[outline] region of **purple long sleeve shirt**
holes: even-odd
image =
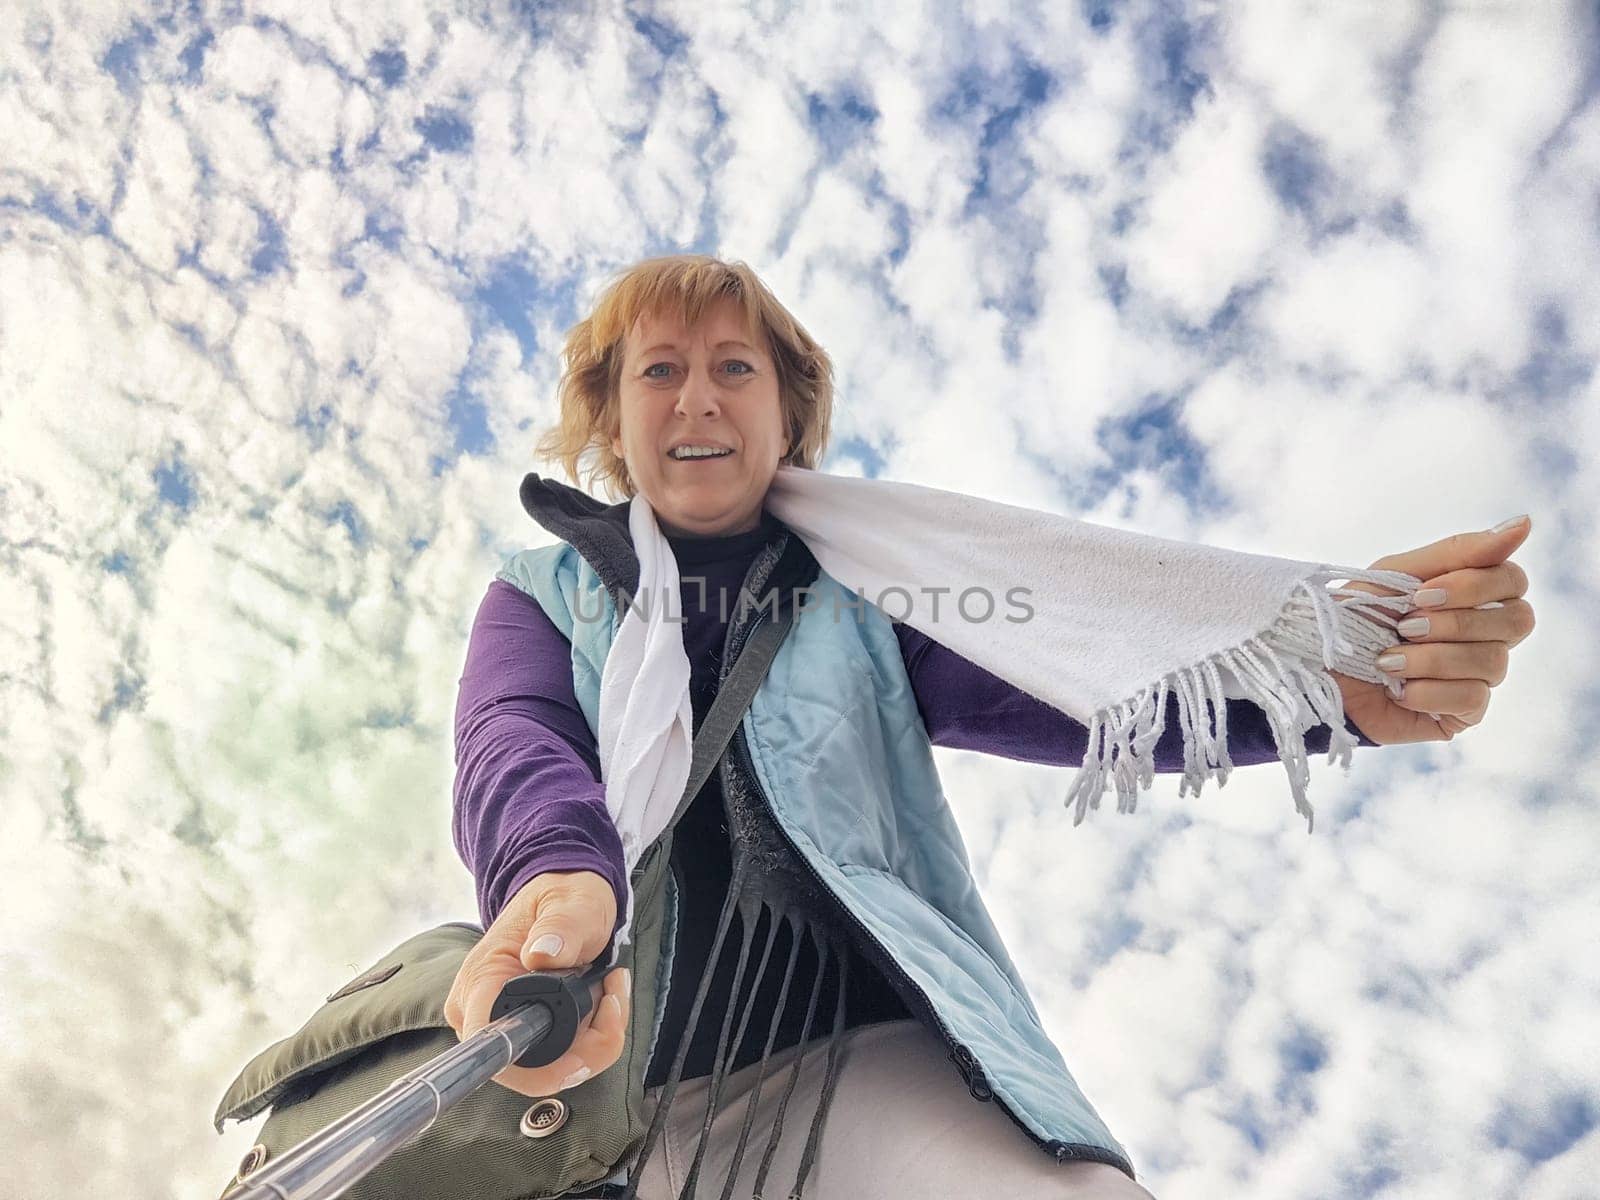
[[[619,901],[613,937],[624,915],[625,867],[619,835],[606,810],[596,744],[573,690],[570,644],[535,601],[507,582],[492,581],[474,619],[455,714],[456,771],[452,830],[455,844],[475,880],[481,920],[487,927],[522,886],[541,872],[593,871],[608,880]],[[1087,727],[905,624],[893,625],[924,724],[933,745],[981,751],[1016,760],[1059,765],[1080,765],[1087,748]],[[730,605],[719,598],[736,595],[751,560],[773,531],[770,515],[756,531],[717,538],[669,538],[682,570],[681,600],[696,730],[713,700]],[[689,879],[666,1025],[673,1026],[696,989],[677,982],[698,977],[727,880],[728,852],[719,778],[714,771],[682,820],[674,851],[674,870]],[[1230,698],[1227,702],[1230,759],[1238,766],[1279,761],[1270,726],[1258,705]],[[853,966],[848,1011],[866,1019],[904,1014],[877,973]],[[1166,727],[1153,752],[1156,771],[1180,772],[1185,768],[1176,696],[1169,694]],[[704,1018],[684,1079],[711,1072]],[[1307,731],[1307,753],[1326,753],[1332,731],[1325,724]],[[779,1039],[779,1048],[799,1040],[797,1028]],[[1377,744],[1347,725],[1363,746]]]
[[[596,743],[573,691],[570,644],[535,601],[510,584],[495,579],[481,603],[473,625],[456,708],[453,838],[476,882],[480,915],[486,925],[526,881],[542,871],[591,870],[609,879],[620,897],[624,892],[624,860],[619,836],[605,808]],[[1057,765],[1080,765],[1087,748],[1086,726],[997,677],[906,624],[893,625],[925,725],[933,745],[985,752],[1015,760]],[[1265,714],[1253,702],[1228,700],[1229,756],[1237,767],[1279,760]],[[1153,753],[1157,772],[1181,772],[1184,768],[1176,696],[1169,694],[1167,726]],[[686,642],[704,644],[710,631],[719,650],[726,626],[711,612],[701,628],[687,625]],[[1332,730],[1321,724],[1306,732],[1307,753],[1326,753]],[[1351,724],[1346,726],[1364,747],[1377,745]]]

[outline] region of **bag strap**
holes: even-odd
[[[793,621],[792,604],[786,607],[782,602],[774,604],[774,616],[756,625],[728,676],[720,687],[706,716],[693,740],[691,769],[684,793],[670,823],[674,827],[686,811],[719,760],[750,705]]]

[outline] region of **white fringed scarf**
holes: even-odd
[[[1079,825],[1114,778],[1121,812],[1134,812],[1136,792],[1154,781],[1152,750],[1164,731],[1168,690],[1177,692],[1186,763],[1179,797],[1217,773],[1222,787],[1233,767],[1226,748],[1226,698],[1245,698],[1265,711],[1288,774],[1296,811],[1313,822],[1304,734],[1319,723],[1331,726],[1329,761],[1348,765],[1356,740],[1345,728],[1342,700],[1331,671],[1400,688],[1372,665],[1374,656],[1397,640],[1390,609],[1409,613],[1422,580],[1401,572],[1343,567],[1180,542],[918,485],[779,466],[764,506],[805,543],[825,573],[855,595],[1089,727],[1087,753],[1065,799]],[[604,664],[599,713],[599,750],[608,809],[620,832],[629,870],[670,819],[687,784],[692,756],[693,719],[682,621],[670,618],[664,598],[679,596],[677,561],[643,495],[633,496],[628,520],[641,576]],[[1384,597],[1328,583],[1360,580],[1403,593]],[[618,949],[632,932],[631,883]]]

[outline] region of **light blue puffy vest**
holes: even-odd
[[[1056,1158],[1107,1162],[1134,1178],[1131,1161],[1078,1086],[1046,1032],[974,884],[962,838],[943,794],[931,747],[890,619],[823,572],[812,586],[814,596],[782,644],[742,723],[758,782],[778,822],[828,889],[886,951],[905,978],[924,994],[945,1044],[956,1051],[975,1097],[993,1096],[1019,1125]],[[512,554],[497,575],[535,600],[571,643],[575,695],[592,732],[597,732],[601,676],[621,614],[595,570],[569,543]],[[676,898],[670,891],[655,1024],[659,1030],[671,965]]]

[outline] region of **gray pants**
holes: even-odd
[[[995,1104],[974,1100],[935,1036],[911,1018],[850,1029],[844,1036],[834,1096],[825,1118],[819,1152],[804,1185],[804,1200],[965,1200],[976,1197],[1047,1196],[1073,1200],[1154,1200],[1152,1194],[1111,1165],[1087,1162],[1056,1163]],[[704,1076],[681,1084],[668,1112],[667,1123],[641,1174],[637,1200],[676,1200],[701,1141],[710,1079]],[[827,1039],[811,1041],[785,1113],[782,1134],[762,1188],[764,1197],[787,1197],[792,1187],[826,1071]],[[694,1194],[715,1200],[722,1192],[760,1065],[755,1062],[726,1077]],[[773,1055],[767,1066],[731,1200],[749,1200],[798,1046]],[[661,1087],[646,1090],[646,1117],[656,1109]]]

